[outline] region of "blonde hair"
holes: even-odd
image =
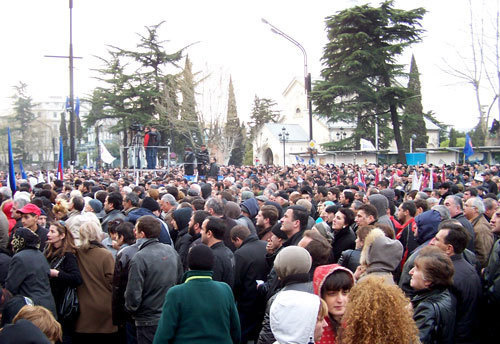
[[[321,298],[320,299],[320,306],[319,310],[318,317],[317,319],[321,321],[326,317],[327,317],[328,313],[328,306],[326,302]]]
[[[90,247],[92,241],[96,241],[100,243],[102,239],[102,235],[103,233],[100,225],[92,221],[83,223],[79,228],[80,247],[85,249]]]
[[[17,320],[23,319],[27,320],[31,322],[43,332],[52,343],[54,343],[57,341],[62,341],[62,330],[61,325],[57,322],[55,318],[49,310],[44,307],[40,306],[30,305],[24,305],[19,311],[13,319],[13,323],[16,323]]]
[[[356,284],[351,290],[349,294],[349,300],[346,306],[346,310],[342,322],[346,325],[341,334],[341,343],[346,344],[355,344],[359,343],[370,344],[386,343],[401,344],[419,343],[418,330],[408,306],[410,301],[404,294],[398,286],[386,284],[384,277],[368,276]]]

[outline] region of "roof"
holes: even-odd
[[[309,142],[309,136],[300,125],[296,124],[271,123],[270,123],[264,124],[270,131],[275,138],[279,139],[279,135],[282,131],[283,126],[289,134],[289,142]]]

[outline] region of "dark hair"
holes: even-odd
[[[464,251],[468,244],[470,239],[469,233],[467,231],[457,220],[446,220],[441,222],[438,228],[440,230],[448,230],[448,233],[444,240],[445,240],[445,244],[453,245],[455,255],[456,254],[460,254]]]
[[[325,280],[321,288],[320,294],[323,299],[325,296],[326,292],[331,291],[349,291],[353,287],[354,283],[352,275],[348,272],[342,269],[338,269],[329,275]]]
[[[465,191],[469,191],[469,193],[470,193],[472,197],[476,197],[478,196],[478,192],[477,188],[473,187],[469,187],[465,189]]]
[[[260,208],[260,212],[261,212],[263,217],[270,220],[269,221],[269,222],[271,226],[275,225],[278,220],[279,213],[277,208],[275,206],[271,205],[265,205]]]
[[[415,202],[413,201],[406,201],[401,204],[402,209],[406,211],[409,211],[409,213],[411,217],[415,217],[417,208],[416,209]]]
[[[74,254],[76,253],[76,246],[74,241],[74,237],[71,231],[61,222],[57,221],[58,222],[52,222],[48,225],[50,230],[50,226],[55,226],[60,235],[63,234],[66,236],[62,239],[62,244],[59,248],[55,248],[51,243],[47,243],[46,249],[45,249],[44,253],[48,261],[56,257],[62,257],[66,252],[70,252]]]
[[[113,208],[115,209],[122,210],[123,206],[122,205],[123,199],[122,195],[118,192],[112,192],[108,194],[107,199],[108,203],[113,204]]]
[[[196,210],[203,210],[205,205],[205,200],[201,198],[197,198],[193,200],[191,204],[192,204],[192,207]]]
[[[128,222],[122,222],[122,223],[118,225],[115,229],[115,233],[118,235],[123,237],[124,242],[129,245],[135,244],[134,226],[132,223]]]
[[[344,197],[348,200],[349,204],[350,204],[354,201],[355,195],[353,192],[346,190],[342,193],[344,193]]]
[[[378,218],[378,214],[377,210],[374,205],[369,204],[365,204],[358,208],[358,211],[363,211],[368,216],[372,215],[376,223],[376,221]]]
[[[194,218],[194,222],[198,224],[199,224],[200,228],[202,224],[205,219],[210,216],[210,213],[206,211],[202,210],[196,210],[192,215]]]
[[[354,212],[351,209],[347,208],[339,208],[338,211],[339,212],[343,214],[345,219],[344,222],[345,227],[351,226],[354,222],[355,216]]]
[[[243,225],[237,225],[230,229],[230,236],[232,240],[236,240],[238,238],[244,241],[247,237],[251,234],[249,228]]]
[[[415,266],[418,266],[422,271],[425,279],[431,282],[432,289],[443,288],[450,287],[453,283],[454,267],[450,258],[438,248],[433,246],[426,246],[418,254],[418,256],[415,260]]]
[[[429,208],[427,201],[422,199],[419,199],[415,201],[415,205],[417,209],[420,208],[421,208],[423,212],[424,212],[430,209]]]
[[[220,218],[213,216],[209,216],[206,228],[207,231],[211,231],[215,239],[222,240],[224,239],[224,236],[227,229],[226,228],[224,221]]]
[[[179,194],[178,189],[174,186],[167,186],[166,189],[167,193],[171,194],[176,200],[178,200],[178,196]]]
[[[74,196],[71,201],[73,204],[74,208],[78,211],[83,211],[85,205],[85,201],[83,197],[78,196]]]
[[[100,201],[101,201],[102,204],[104,204],[106,197],[107,199],[108,193],[109,192],[102,190],[100,190],[95,193],[94,198]]]
[[[306,230],[303,237],[307,237],[312,239],[305,247],[311,256],[312,260],[314,266],[317,266],[327,264],[329,259],[332,248],[330,244],[327,239],[316,230]]]
[[[116,218],[108,222],[107,225],[108,233],[116,233],[116,228],[124,222],[124,220],[120,218]]]
[[[161,232],[161,224],[159,220],[154,216],[150,215],[146,215],[141,217],[137,220],[136,224],[138,231],[142,232],[144,233],[146,238],[158,238]]]
[[[140,203],[140,199],[138,195],[137,194],[133,192],[128,192],[130,193],[127,193],[124,199],[126,201],[131,203],[133,207],[138,207],[139,203]]]
[[[299,220],[300,222],[300,230],[304,230],[306,229],[309,215],[307,211],[304,207],[295,205],[296,206],[289,206],[287,210],[289,209],[292,210],[293,218],[294,221]]]

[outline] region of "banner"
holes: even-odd
[[[64,163],[63,150],[62,137],[60,137],[60,148],[58,166],[57,175],[57,179],[62,180],[63,180],[63,169]]]

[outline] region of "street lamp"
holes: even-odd
[[[345,131],[344,132],[344,128],[340,127],[342,128],[339,128],[340,131],[336,133],[337,139],[337,141],[339,141],[346,138],[346,134],[347,135]]]
[[[310,96],[311,90],[311,76],[308,72],[307,61],[307,55],[305,50],[301,44],[270,23],[266,19],[262,18],[261,21],[266,24],[270,26],[272,32],[279,35],[283,37],[292,43],[300,49],[303,54],[304,60],[304,67],[305,89],[306,94],[309,116],[309,137],[310,141],[313,141],[313,135],[312,112],[312,107],[311,94]],[[311,159],[313,158],[312,148],[310,151]]]
[[[416,135],[414,134],[413,133],[410,137],[410,153],[413,153],[413,140],[417,139],[416,138]]]
[[[278,134],[280,142],[284,143],[283,144],[283,166],[286,166],[285,155],[286,143],[289,139],[289,133],[287,132],[285,127],[282,127],[282,132]]]

